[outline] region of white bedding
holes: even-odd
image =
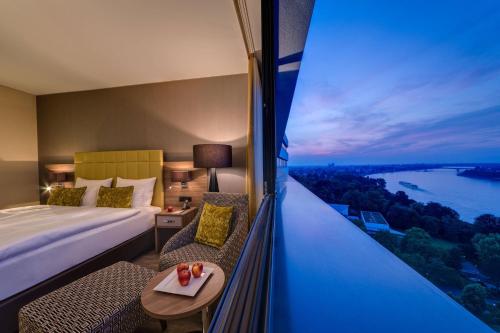
[[[128,209],[81,207],[33,206],[0,211],[0,300],[7,298],[109,249],[150,229],[154,224],[154,216],[160,209],[156,207],[151,207],[136,209]]]

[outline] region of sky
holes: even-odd
[[[286,132],[289,139],[290,165],[415,163],[500,162],[500,0],[473,0],[398,1],[378,0],[367,1],[347,0],[316,0],[301,67]]]

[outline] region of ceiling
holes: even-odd
[[[20,0],[20,1],[0,1],[0,84],[37,95],[185,79],[243,73],[247,71],[247,57],[240,27],[232,0],[150,0],[146,1],[134,0]]]

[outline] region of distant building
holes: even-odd
[[[377,212],[367,211],[361,211],[360,214],[361,214],[361,218],[368,232],[374,233],[375,232],[385,231],[390,232],[391,230],[390,226],[381,213]]]
[[[347,217],[349,216],[349,205],[341,204],[331,203],[330,206],[331,207],[344,216]]]
[[[353,222],[359,221],[363,224],[367,232],[373,234],[382,231],[390,232],[392,234],[401,237],[405,236],[405,233],[400,232],[390,228],[390,226],[381,213],[377,212],[365,211],[361,211],[361,217],[349,215],[349,205],[342,204],[330,203],[328,205],[348,219]]]

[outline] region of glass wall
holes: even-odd
[[[449,299],[496,330],[500,331],[500,150],[500,45],[497,40],[500,29],[500,4],[496,1],[483,0],[459,3],[444,1],[434,3],[381,1],[357,1],[317,1],[287,128],[290,175],[319,197],[348,222],[376,241],[446,294]]]

